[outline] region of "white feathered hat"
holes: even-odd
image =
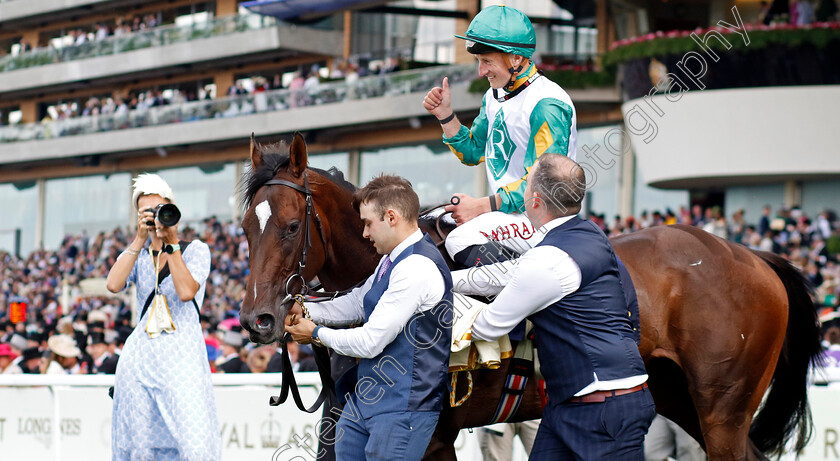
[[[174,204],[174,194],[171,188],[166,181],[156,174],[143,173],[137,176],[134,180],[134,190],[132,199],[136,209],[140,196],[147,195],[158,195]]]

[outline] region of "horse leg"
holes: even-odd
[[[441,414],[437,425],[423,458],[425,460],[457,461],[454,444],[460,431],[460,424],[455,424],[451,418],[452,414],[451,409],[445,409]]]
[[[647,361],[646,366],[649,375],[648,384],[655,402],[657,413],[673,421],[684,430],[705,449],[705,444],[698,416],[691,396],[687,390],[686,378],[681,368],[673,361],[664,357],[656,357]]]
[[[710,461],[727,460],[761,460],[766,459],[750,441],[749,434],[751,423],[772,374],[773,367],[755,357],[741,357],[733,360],[741,366],[725,367],[712,367],[707,364],[695,367],[688,366],[686,372],[690,377],[689,389],[697,408],[699,422],[705,443],[705,448]],[[732,367],[737,367],[744,379],[733,383],[731,376],[735,372]],[[744,363],[750,363],[762,373],[750,373]]]
[[[457,460],[454,443],[457,438],[461,428],[464,426],[472,398],[468,399],[461,407],[451,408],[448,401],[449,396],[446,396],[443,408],[440,414],[438,422],[429,444],[423,458],[425,460],[432,460],[453,461]],[[467,379],[459,380],[456,387],[456,396],[463,396],[467,391]]]

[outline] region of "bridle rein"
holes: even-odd
[[[286,401],[290,392],[296,405],[299,409],[308,413],[313,413],[320,407],[325,400],[329,400],[330,407],[334,406],[335,398],[335,385],[330,372],[330,358],[326,347],[313,347],[314,356],[322,383],[322,389],[314,404],[308,408],[303,404],[295,378],[286,344],[288,333],[284,333],[281,357],[282,368],[281,387],[280,395],[270,398],[270,406],[278,406]],[[305,211],[305,227],[303,248],[296,272],[287,278],[284,285],[285,294],[281,306],[295,299],[298,303],[310,292],[303,274],[306,267],[308,248],[312,246],[311,239],[311,222],[314,218],[325,253],[327,248],[320,217],[314,206],[314,202],[307,175],[304,171],[304,186],[286,180],[274,179],[267,181],[264,185],[276,185],[288,187],[304,194],[306,206]],[[332,293],[317,293],[322,296],[318,299],[331,299],[340,295],[345,292],[334,292]],[[294,280],[299,280],[301,284],[300,292],[292,294],[291,285]]]

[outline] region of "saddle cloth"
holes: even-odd
[[[472,340],[471,331],[472,325],[480,311],[487,307],[485,303],[463,295],[455,294],[454,303],[454,323],[452,327],[452,341],[449,368],[449,372],[467,371],[485,368],[490,369],[499,369],[502,360],[513,356],[513,351],[507,334],[496,341]]]

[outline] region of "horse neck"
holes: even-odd
[[[318,190],[313,190],[313,198],[322,214],[321,218],[325,223],[326,240],[327,246],[324,257],[324,263],[318,274],[319,279],[325,289],[330,291],[347,289],[355,285],[373,273],[380,259],[371,243],[362,237],[363,228],[358,214],[352,207],[352,193],[328,180],[322,180],[324,184],[319,184]]]

